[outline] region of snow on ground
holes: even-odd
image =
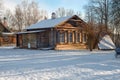
[[[109,35],[105,35],[100,41],[98,44],[100,50],[101,49],[115,49],[116,47]]]
[[[115,59],[117,58],[114,57],[115,52],[113,51],[97,51],[89,52],[88,50],[72,51],[65,51],[43,50],[34,50],[20,49],[4,48],[0,48],[0,80],[120,80],[120,58]]]

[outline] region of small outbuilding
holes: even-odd
[[[1,21],[0,24],[0,46],[13,46],[14,45],[15,47],[16,43],[16,35],[9,30]]]

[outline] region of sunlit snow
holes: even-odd
[[[115,51],[98,51],[98,50],[90,52],[89,50],[68,51],[62,51],[46,50],[48,51],[42,50],[34,50],[20,49],[4,48],[0,48],[0,80],[119,80],[120,78],[120,58],[117,58],[117,59],[114,57]]]
[[[109,35],[105,35],[102,39],[102,41],[101,39],[98,45],[99,48],[102,49],[115,49],[116,48],[115,45]]]

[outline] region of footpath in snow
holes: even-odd
[[[4,48],[0,48],[0,80],[120,80],[120,58],[115,59],[114,53],[115,55],[115,51],[96,51],[90,52],[86,50],[74,51],[59,51],[49,50],[45,51],[39,50],[32,50],[20,49]]]

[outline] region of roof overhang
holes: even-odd
[[[15,34],[14,32],[2,32],[2,35],[7,35],[11,36]]]
[[[46,30],[38,30],[36,31],[31,31],[19,32],[15,34],[30,34],[35,33],[44,32]]]

